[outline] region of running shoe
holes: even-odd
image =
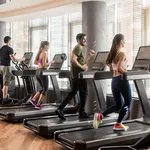
[[[44,106],[40,104],[41,105],[37,104],[35,107],[36,109],[40,109],[44,107]]]
[[[119,124],[115,123],[117,124],[114,124],[113,130],[118,131],[126,131],[130,128],[129,127],[122,124],[121,123]]]
[[[65,117],[62,110],[58,109],[54,112],[58,115],[58,116],[60,119],[65,120],[67,119]]]
[[[85,119],[89,118],[89,115],[85,112],[79,112],[79,117],[77,118],[81,119]]]
[[[101,127],[99,126],[103,123],[102,122],[103,117],[101,113],[95,113],[94,115],[93,124],[93,128],[96,128],[94,129]]]
[[[36,101],[32,99],[30,99],[29,102],[34,106],[36,106]]]

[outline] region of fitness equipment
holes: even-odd
[[[75,129],[56,131],[55,134],[55,140],[60,144],[70,149],[77,150],[97,149],[99,147],[110,145],[116,146],[117,145],[128,145],[126,144],[132,145],[144,136],[150,133],[150,119],[144,120],[146,119],[138,119],[140,120],[135,120],[125,121],[124,124],[130,127],[127,131],[113,131],[113,127],[114,123],[105,124],[105,120],[102,121],[104,121],[104,125],[103,125],[98,129],[92,129],[94,128],[88,129]],[[150,108],[148,100],[144,86],[142,80],[150,79],[150,72],[148,71],[128,71],[126,75],[127,80],[133,80],[135,87],[137,91],[142,108],[143,113],[148,119],[150,116]],[[137,60],[142,62],[141,67],[140,65],[139,67],[140,63],[138,63],[138,68],[146,68],[149,70],[147,66],[149,66],[150,62],[150,56],[144,55],[143,56],[143,52],[145,54],[148,49],[149,52],[150,47],[148,46],[143,46],[145,47],[140,47],[138,55],[142,55],[141,56],[137,56]],[[105,72],[95,72],[94,75],[94,79],[97,80],[103,80],[110,79],[112,78],[112,74],[113,73],[104,71]],[[80,73],[79,77],[84,77],[84,75],[87,79],[91,79],[91,75],[89,75],[89,72],[82,72],[84,73]],[[137,68],[135,67],[134,66],[134,70]],[[146,66],[142,65],[145,64]],[[137,64],[136,61],[135,64]]]
[[[43,75],[50,76],[54,90],[56,94],[56,104],[44,104],[44,108],[37,110],[36,108],[29,106],[23,106],[8,108],[0,109],[0,116],[7,120],[11,122],[17,121],[21,121],[25,118],[39,117],[42,116],[55,115],[55,111],[59,102],[61,101],[61,95],[60,91],[56,77],[57,75],[61,78],[70,78],[70,74],[68,70],[60,70],[62,66],[62,64],[65,60],[66,59],[62,59],[62,55],[60,54],[56,54],[54,57],[54,62],[52,66],[52,69],[51,67],[47,70],[42,70],[38,71],[34,70],[28,70],[18,71],[18,74],[22,76],[28,76]],[[65,113],[75,113],[78,107],[78,101],[76,97],[74,100],[74,105],[68,105],[65,109]],[[55,65],[56,67],[56,68],[54,67]],[[64,54],[63,55],[64,57]]]
[[[17,81],[18,85],[18,95],[17,97],[19,98],[13,98],[8,96],[8,103],[6,100],[6,103],[3,103],[2,106],[10,106],[21,105],[26,102],[27,102],[27,101],[31,96],[34,92],[34,89],[32,89],[34,86],[33,78],[28,76],[29,77],[23,76],[21,76],[23,82],[23,86],[25,91],[25,96],[26,94],[25,98],[21,99],[20,95],[22,94],[21,90],[21,86],[20,84],[18,72],[25,70],[29,70],[29,64],[32,58],[33,54],[32,52],[25,52],[24,55],[25,61],[21,62],[13,62],[14,65],[17,70],[12,70],[13,75],[16,76]],[[2,96],[1,98],[1,103],[2,101]],[[2,79],[0,80],[2,81]],[[2,82],[1,83],[2,86]],[[11,88],[11,85],[10,86]]]
[[[87,128],[92,127],[93,118],[81,119],[79,121],[78,116],[78,114],[74,114],[72,115],[66,115],[66,121],[62,120],[61,120],[56,116],[40,117],[36,118],[32,118],[24,119],[24,127],[29,129],[40,135],[44,136],[45,137],[52,137],[54,132],[61,129],[68,129],[77,127],[81,129],[82,128]],[[92,68],[93,72],[97,70],[104,70],[105,66],[105,58],[107,57],[108,53],[109,52],[98,52],[93,63],[93,67]],[[100,93],[98,96],[98,100],[101,101],[101,100],[99,96],[100,95],[104,93]],[[108,118],[104,121],[108,122],[109,121]],[[99,92],[101,92],[100,90]],[[101,103],[100,101],[99,103]],[[95,109],[94,110],[95,112]]]

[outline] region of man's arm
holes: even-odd
[[[95,52],[94,50],[90,50],[87,56],[84,60],[84,63],[88,63],[88,61],[92,58],[90,57],[94,56]]]
[[[75,48],[72,53],[71,59],[71,63],[80,68],[83,70],[87,70],[88,68],[89,67],[85,64],[86,65],[82,65],[77,61],[78,55],[79,57],[82,52],[83,51],[79,48]]]
[[[25,58],[24,57],[20,58],[16,58],[14,55],[13,49],[11,47],[9,50],[9,55],[12,61],[15,62],[25,61]]]
[[[71,61],[72,63],[77,66],[83,70],[87,70],[88,69],[87,65],[81,65],[77,60],[77,55],[73,53],[72,52]]]
[[[12,61],[15,62],[25,61],[25,60],[24,56],[23,58],[17,58],[13,55],[15,54],[11,54],[9,55]]]

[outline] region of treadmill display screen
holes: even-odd
[[[109,52],[103,51],[105,52],[98,52],[93,63],[92,70],[95,70],[100,71],[104,70],[106,65],[105,66],[105,61],[107,57]]]
[[[32,52],[25,52],[24,55],[25,59],[24,63],[28,65],[29,65],[30,62],[32,58],[33,54]]]
[[[96,57],[94,63],[100,63],[100,62],[104,63],[106,59],[107,55],[108,57],[108,52],[98,52]]]
[[[150,60],[150,47],[148,46],[144,47],[141,47],[139,50],[137,57],[138,60],[142,60],[141,59],[143,60],[148,59]]]
[[[64,54],[55,54],[54,58],[53,59],[54,63],[52,63],[49,69],[58,69],[56,70],[61,69],[62,66],[64,61],[66,60],[66,54],[62,53]]]
[[[150,46],[141,46],[139,49],[138,53],[133,66],[133,70],[146,70],[150,69],[149,66],[150,68]]]
[[[61,55],[57,54],[58,55],[55,55],[53,60],[55,64],[56,63],[62,63]]]

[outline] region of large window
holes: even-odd
[[[66,53],[68,58],[64,63],[62,69],[70,69],[70,54],[73,48],[69,45],[75,46],[76,43],[74,42],[75,38],[75,36],[73,40],[70,40],[70,35],[69,37],[70,29],[70,24],[72,24],[72,22],[80,20],[81,23],[81,13],[74,13],[72,14],[67,14],[60,16],[52,17],[48,18],[48,17],[44,18],[36,19],[28,21],[24,21],[9,23],[7,23],[6,32],[8,36],[9,34],[12,38],[12,46],[18,57],[23,56],[24,52],[31,51],[33,52],[34,56],[33,55],[33,60],[34,60],[36,54],[39,48],[40,44],[40,42],[44,40],[48,40],[50,42],[49,55],[49,59],[52,60],[55,54],[60,53]],[[58,79],[59,85],[62,89],[68,87],[69,83],[66,79]],[[73,26],[72,31],[74,37],[77,32],[81,31],[81,24],[78,24],[78,26]],[[32,61],[31,65],[33,65],[33,61]],[[51,88],[51,83],[50,86]]]
[[[143,33],[143,27],[144,27],[142,11],[142,1],[140,0],[128,0],[124,1],[120,0],[118,1],[112,5],[108,6],[107,14],[108,14],[107,20],[108,26],[108,50],[110,50],[111,43],[113,38],[116,33],[121,33],[125,35],[126,44],[124,49],[126,53],[128,59],[128,63],[129,65],[128,69],[131,69],[135,59],[135,57],[137,53],[140,46],[143,45],[143,39],[142,41]],[[134,97],[136,94],[135,88],[132,82],[131,83]],[[108,82],[108,87],[110,87],[110,82]],[[111,92],[111,90],[108,91]]]
[[[34,57],[35,59],[37,52],[38,54],[39,48],[41,41],[46,41],[48,40],[47,31],[47,26],[42,26],[40,27],[31,27],[30,29],[30,33],[29,31],[30,35],[30,49],[33,53],[34,52],[33,54],[32,65],[34,61]]]

